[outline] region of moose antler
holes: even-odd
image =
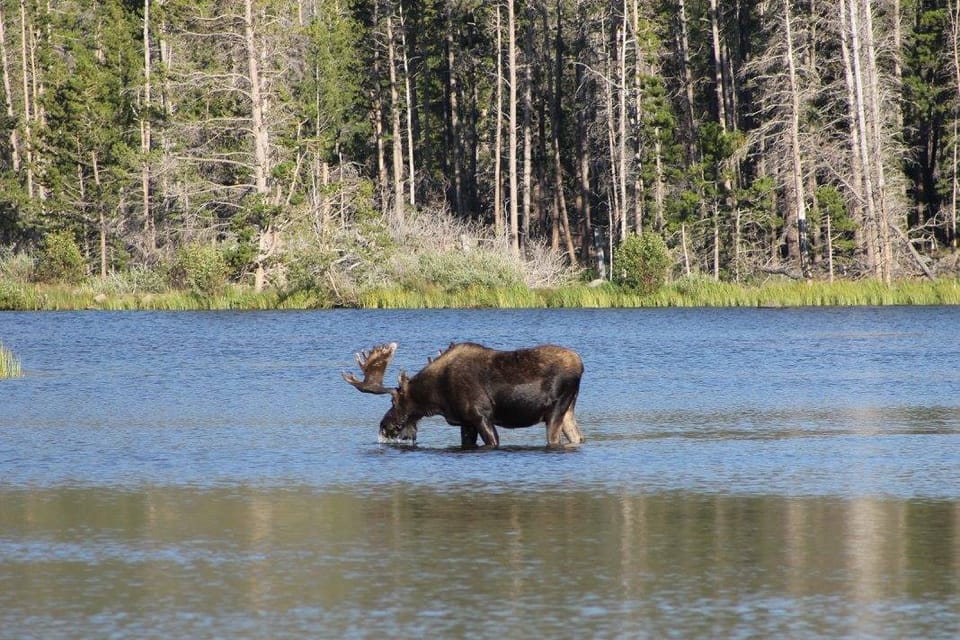
[[[350,373],[342,372],[341,375],[346,381],[362,392],[376,394],[389,394],[392,390],[383,386],[383,380],[385,371],[393,357],[398,346],[396,342],[377,346],[368,351],[359,352],[355,355],[357,363],[364,376],[362,381]]]

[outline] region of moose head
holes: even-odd
[[[383,380],[386,369],[391,361],[398,346],[396,342],[377,346],[369,350],[354,354],[363,375],[362,380],[347,372],[342,372],[342,377],[361,392],[384,395],[389,394],[392,399],[391,406],[381,420],[379,434],[381,439],[394,441],[403,440],[416,441],[417,429],[417,422],[421,416],[417,416],[412,413],[409,400],[409,379],[404,371],[400,373],[397,387],[389,388],[384,386]]]

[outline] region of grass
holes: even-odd
[[[685,279],[669,284],[651,295],[644,295],[608,284],[593,287],[583,284],[554,289],[533,290],[522,287],[495,289],[467,289],[460,291],[429,289],[380,288],[363,293],[358,306],[365,308],[646,308],[661,307],[776,307],[918,305],[960,304],[960,280],[904,281],[888,285],[874,281],[812,282],[776,281],[754,286],[748,286],[703,279]]]
[[[946,279],[935,281],[901,281],[889,285],[873,280],[832,282],[773,280],[757,285],[740,285],[703,278],[680,279],[647,296],[605,283],[598,286],[578,284],[552,289],[531,289],[522,285],[500,287],[472,286],[459,289],[432,285],[379,287],[356,293],[349,299],[333,300],[315,292],[295,292],[286,294],[273,290],[257,293],[248,287],[230,286],[214,296],[174,290],[156,292],[107,291],[93,285],[69,286],[0,282],[0,310],[219,310],[236,309],[251,310],[324,308],[341,306],[374,309],[424,308],[595,308],[855,306],[960,304],[960,279]]]
[[[23,311],[46,310],[162,310],[167,311],[240,309],[261,310],[296,307],[284,303],[276,291],[258,293],[246,287],[227,287],[220,293],[213,295],[202,295],[194,292],[173,290],[161,292],[129,293],[107,293],[88,287],[81,286],[26,284],[5,285],[0,282],[0,310],[19,310]]]
[[[17,378],[22,376],[21,363],[12,352],[0,342],[0,379]]]

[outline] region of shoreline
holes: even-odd
[[[960,305],[960,279],[953,278],[934,281],[902,280],[889,285],[873,280],[823,282],[819,281],[774,281],[756,285],[743,285],[696,278],[673,281],[653,294],[645,295],[607,283],[597,286],[579,284],[553,289],[532,289],[525,287],[487,288],[477,287],[454,291],[437,288],[406,288],[397,286],[372,289],[337,299],[310,291],[285,292],[274,290],[256,292],[250,287],[234,285],[217,294],[207,295],[178,290],[158,292],[113,292],[97,290],[95,283],[77,286],[7,283],[0,282],[0,311],[148,310],[155,311],[244,310],[301,310],[342,308],[365,309],[461,309],[574,308],[751,307],[758,308],[884,306],[911,305],[915,306]]]

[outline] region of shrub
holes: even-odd
[[[226,284],[227,266],[225,258],[216,246],[204,243],[194,243],[181,248],[177,253],[170,271],[169,278],[172,286],[203,295],[214,295],[220,292]]]
[[[35,266],[34,258],[30,254],[19,252],[15,252],[9,248],[0,248],[0,281],[4,281],[12,283],[27,283],[34,280]]]
[[[60,282],[70,284],[78,284],[85,278],[85,265],[83,257],[71,232],[64,231],[48,234],[45,238],[38,258],[35,275],[38,281],[47,283]]]
[[[421,283],[437,286],[449,292],[475,288],[515,287],[523,284],[522,274],[517,268],[501,255],[485,251],[476,250],[464,252],[452,251],[423,253],[418,256],[416,272],[410,283],[415,286]]]
[[[657,234],[646,232],[640,235],[632,235],[617,247],[614,253],[614,274],[616,282],[625,287],[636,290],[643,294],[650,294],[661,288],[665,282],[673,261],[664,240]]]
[[[108,273],[107,278],[97,279],[89,284],[95,292],[111,295],[119,295],[153,293],[160,293],[166,291],[168,276],[162,269],[142,266],[135,266],[127,270]]]

